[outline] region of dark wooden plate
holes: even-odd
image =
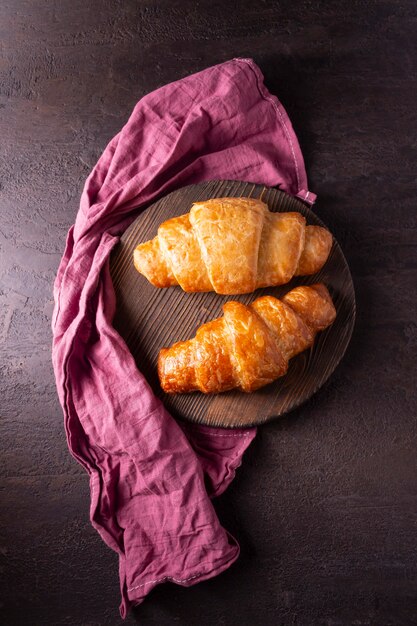
[[[133,250],[138,244],[154,237],[160,223],[171,217],[188,212],[193,202],[213,197],[240,196],[262,197],[272,211],[298,211],[306,217],[308,224],[324,225],[314,213],[301,201],[277,189],[235,181],[211,181],[182,188],[167,195],[143,211],[124,233],[112,254],[110,268],[117,299],[117,308],[114,325],[126,342],[138,365],[157,396],[161,398],[169,411],[177,418],[213,426],[238,427],[261,424],[289,412],[310,398],[329,377],[339,363],[350,341],[355,319],[355,296],[350,270],[339,246],[335,240],[328,261],[320,272],[313,276],[296,278],[282,287],[258,290],[251,294],[238,296],[221,296],[214,293],[185,293],[179,287],[160,289],[154,287],[132,266]],[[235,391],[214,395],[205,395],[198,392],[179,395],[164,394],[160,388],[156,366],[158,353],[161,347],[167,347],[176,341],[192,338],[200,324],[222,315],[222,306],[225,301],[234,299],[248,304],[262,293],[280,297],[297,285],[323,282],[329,289],[338,314],[333,325],[317,336],[314,346],[291,360],[287,374],[271,384],[251,394]]]

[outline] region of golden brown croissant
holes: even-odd
[[[187,341],[178,342],[168,349],[164,348],[160,351],[158,361],[158,372],[162,389],[168,393],[185,393],[198,390],[204,393],[217,393],[236,388],[246,392],[251,392],[273,381],[286,373],[289,359],[312,345],[317,332],[324,329],[333,323],[336,313],[332,300],[326,287],[322,283],[311,286],[303,286],[293,289],[280,300],[271,296],[260,297],[248,306],[236,301],[229,301],[223,305],[224,316],[204,324],[197,330],[196,337]]]
[[[332,244],[332,237],[329,231],[319,226],[306,226],[305,218],[298,212],[276,213],[270,212],[266,204],[260,200],[248,198],[217,198],[194,203],[189,214],[169,219],[161,224],[154,239],[138,245],[134,252],[134,265],[155,287],[169,287],[178,284],[186,292],[211,291],[221,294],[238,294],[249,293],[260,287],[275,286],[285,284],[295,275],[313,274],[321,269],[328,257]]]

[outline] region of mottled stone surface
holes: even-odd
[[[126,622],[159,626],[183,625],[399,626],[417,623],[417,438],[415,377],[416,365],[416,248],[417,6],[413,0],[313,2],[223,1],[2,0],[0,7],[0,302],[1,494],[2,623],[8,626],[99,626],[120,624],[117,560],[88,523],[88,478],[68,453],[50,360],[52,285],[69,226],[73,223],[83,182],[109,139],[120,129],[138,98],[160,85],[235,56],[252,56],[264,71],[267,87],[281,98],[300,138],[312,190],[319,195],[315,210],[333,230],[351,266],[357,294],[358,314],[356,330],[346,357],[328,383],[308,404],[277,423],[262,428],[230,490],[215,504],[222,522],[241,541],[242,553],[238,562],[216,579],[185,589],[169,584],[158,587]]]

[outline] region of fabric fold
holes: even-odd
[[[251,59],[233,59],[159,88],[139,101],[125,126],[111,141],[85,183],[75,224],[70,230],[54,286],[53,341],[52,356],[59,398],[63,408],[69,450],[90,474],[91,501],[90,518],[105,542],[119,554],[119,572],[122,597],[121,612],[123,618],[132,604],[140,603],[154,586],[167,580],[186,586],[219,574],[237,559],[240,547],[235,539],[220,525],[211,500],[225,490],[232,480],[246,450],[256,433],[255,429],[229,430],[177,423],[154,395],[125,344],[112,325],[116,302],[109,270],[109,256],[120,235],[144,207],[172,190],[205,180],[232,179],[278,187],[311,203],[316,196],[309,191],[300,147],[284,108],[265,88],[261,71]]]

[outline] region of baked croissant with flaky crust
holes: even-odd
[[[295,275],[306,275],[313,274],[320,270],[328,258],[332,244],[332,236],[326,229],[318,226],[306,226],[305,218],[298,212],[272,213],[261,199],[241,198],[218,198],[193,203],[190,213],[164,221],[159,227],[157,237],[137,246],[134,252],[134,265],[155,287],[167,287],[178,285],[186,292],[213,291],[219,294],[238,294],[249,293],[258,288],[285,284]]]
[[[336,313],[330,294],[324,284],[296,287],[280,299],[269,296],[260,297],[248,306],[236,301],[229,301],[223,305],[224,316],[204,324],[198,329],[195,338],[176,343],[171,347],[160,351],[158,361],[158,373],[162,389],[168,393],[185,393],[199,390],[204,393],[218,393],[237,388],[245,392],[251,392],[273,381],[286,373],[289,359],[311,346],[317,333],[333,323]]]

